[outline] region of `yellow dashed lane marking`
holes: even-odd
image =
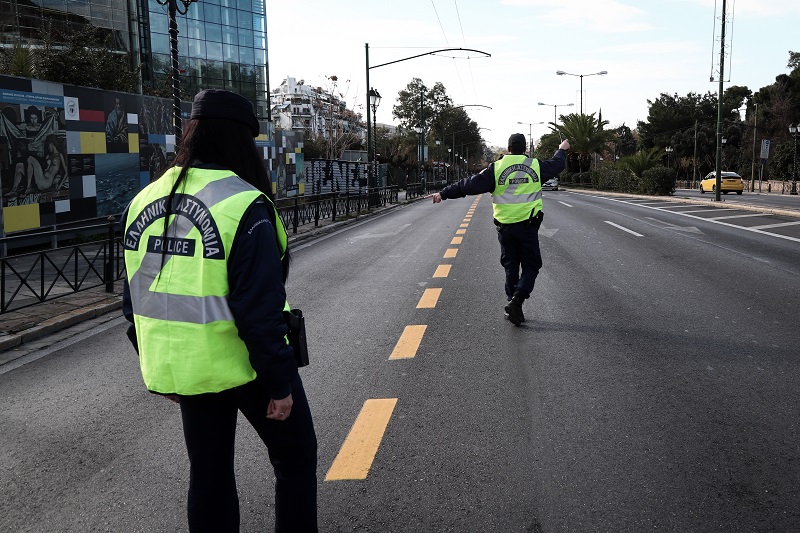
[[[465,221],[465,223],[460,224],[460,227],[463,228],[467,228],[469,225],[469,221]]]
[[[397,401],[396,397],[389,399],[370,399],[365,402],[350,432],[326,476],[325,481],[366,479]]]
[[[427,288],[424,292],[417,305],[416,308],[420,309],[425,308],[435,308],[437,302],[442,290],[441,288]]]
[[[450,244],[453,245],[461,244],[463,239],[463,237],[455,236],[457,237],[453,237]]]
[[[458,229],[456,232],[457,235],[462,235],[466,233],[466,229]]]
[[[408,325],[405,328],[392,353],[389,358],[390,360],[397,359],[405,359],[415,357],[420,345],[423,336],[427,327],[426,325]]]
[[[456,257],[458,250],[457,248],[448,248],[445,253],[443,257],[444,258],[452,258]]]
[[[452,265],[448,264],[440,264],[433,275],[434,278],[448,277]]]

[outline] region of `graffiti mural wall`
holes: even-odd
[[[175,137],[173,133],[171,100],[132,94],[112,92],[0,75],[0,211],[0,236],[14,232],[119,214],[138,191],[163,173],[174,155]],[[268,123],[262,123],[262,133],[255,142],[263,149],[265,165],[270,172],[276,197],[302,195],[304,191],[302,141],[302,132],[268,131]],[[183,116],[188,118],[191,102],[183,102]]]

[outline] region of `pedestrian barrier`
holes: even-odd
[[[110,216],[106,223],[50,230],[7,237],[0,239],[0,247],[4,252],[0,260],[0,314],[80,291],[104,285],[107,292],[114,292],[114,281],[122,279],[122,248],[117,229],[117,217]],[[6,256],[5,251],[9,248],[13,250],[33,250]],[[67,239],[74,244],[58,246],[63,239]]]
[[[362,211],[367,211],[371,208],[382,207],[391,203],[398,203],[398,196],[399,190],[397,186],[374,188],[358,188],[351,192],[341,193],[335,192],[331,193],[300,196],[276,201],[276,208],[287,231],[296,234],[299,226],[313,223],[315,227],[319,226],[320,222],[329,218],[333,223],[338,219],[348,218],[352,215],[359,216]]]
[[[114,284],[124,277],[124,262],[120,228],[118,222],[121,215],[107,217],[106,222],[60,228],[53,227],[46,231],[21,232],[0,239],[0,314],[27,307],[73,293],[105,285],[106,292],[114,292]],[[312,224],[316,227],[326,220],[333,222],[359,215],[372,209],[399,202],[397,186],[356,189],[351,193],[334,193],[295,197],[276,201],[276,207],[287,230],[296,235],[300,226]]]

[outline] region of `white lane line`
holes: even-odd
[[[574,206],[572,205],[567,203],[559,200],[558,203],[559,203],[565,206],[572,208]]]
[[[724,208],[709,208],[705,209],[701,209],[688,211],[684,211],[676,212],[682,214],[691,213],[712,212],[716,211],[717,212]]]
[[[722,220],[726,219],[745,218],[750,217],[767,216],[771,216],[770,214],[758,213],[752,213],[748,214],[732,215],[727,216],[713,217],[709,217],[708,220]]]
[[[643,235],[633,231],[620,225],[614,223],[610,221],[603,221],[606,223],[617,228],[636,236],[641,237],[643,237]]]
[[[732,228],[751,232],[795,242],[800,242],[800,238],[780,234],[742,226],[726,222],[711,219],[689,214],[686,212],[672,212],[677,215],[683,216],[710,223],[726,226]],[[620,203],[625,203],[629,205],[637,206],[664,212],[664,210],[657,209],[653,207],[638,204],[628,201],[582,193],[571,192],[570,194],[582,194],[589,197],[603,200],[607,200]]]
[[[789,226],[796,225],[800,224],[800,221],[794,221],[790,222],[778,223],[773,224],[763,225],[751,227],[754,229],[763,229],[783,227]]]

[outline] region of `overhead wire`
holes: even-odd
[[[458,8],[458,0],[454,0],[454,4],[456,9],[457,16],[459,23],[459,27],[461,31],[463,45],[466,49],[466,39],[464,33],[463,27],[460,16],[460,12]],[[477,98],[477,94],[475,90],[475,85],[474,74],[471,65],[471,57],[467,53],[467,58],[468,62],[470,75],[472,83],[473,95],[476,100]],[[462,84],[462,90],[467,91],[464,87],[463,81],[460,80]]]

